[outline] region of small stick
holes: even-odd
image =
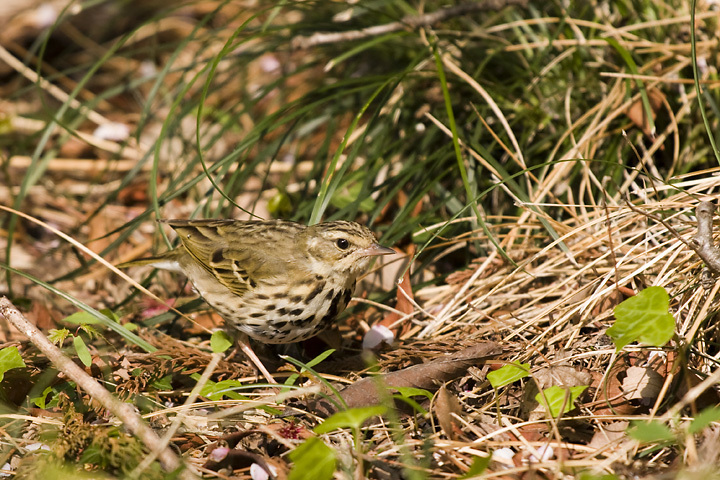
[[[241,333],[239,337],[237,342],[241,350],[248,358],[258,369],[260,373],[264,376],[269,383],[274,384],[278,384],[278,383],[266,368],[259,358],[257,356],[251,347],[247,335]]]
[[[714,243],[712,236],[712,227],[715,204],[709,201],[703,201],[699,202],[696,208],[696,213],[698,229],[696,235],[688,241],[687,241],[671,226],[661,218],[655,215],[645,212],[626,200],[626,205],[632,210],[660,223],[675,237],[696,253],[705,264],[707,269],[716,274],[720,274],[720,250]],[[709,282],[708,276],[704,270],[702,282],[704,286]]]
[[[181,461],[169,447],[163,447],[160,438],[144,423],[131,404],[121,402],[69,358],[31,323],[24,316],[4,295],[0,300],[0,318],[4,318],[22,333],[64,374],[103,406],[119,418],[130,432],[140,438],[151,451],[159,449],[158,459],[165,471],[172,472],[183,466]],[[180,474],[180,478],[185,480],[196,479],[196,475],[185,468]]]
[[[429,26],[451,18],[478,11],[499,10],[510,5],[526,6],[529,0],[484,0],[486,1],[461,4],[441,9],[430,13],[418,15],[408,15],[398,21],[351,31],[327,33],[319,32],[307,37],[295,37],[292,42],[293,48],[305,49],[319,45],[364,39],[402,30],[408,28],[415,28],[423,26]]]
[[[714,203],[709,201],[703,201],[698,203],[696,210],[698,229],[697,234],[691,239],[689,243],[691,247],[701,259],[705,262],[706,266],[716,274],[720,274],[720,250],[715,246],[712,235],[712,226],[715,207]]]

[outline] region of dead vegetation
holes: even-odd
[[[0,387],[3,473],[17,477],[170,478],[177,465],[186,464],[188,478],[263,478],[258,468],[278,478],[456,478],[481,472],[487,478],[712,478],[717,475],[718,417],[695,431],[691,420],[720,402],[716,317],[719,287],[691,247],[711,251],[711,222],[703,223],[705,243],[696,241],[698,204],[715,198],[720,179],[702,124],[692,77],[689,6],[658,6],[658,21],[622,17],[614,4],[598,4],[591,21],[575,10],[560,19],[554,6],[542,15],[516,2],[497,4],[487,16],[430,18],[393,10],[368,19],[356,6],[319,3],[285,9],[273,5],[209,2],[139,8],[107,1],[92,9],[50,2],[0,12],[13,26],[0,34],[1,116],[0,248],[5,252],[0,290],[45,337],[65,328],[58,352],[49,353],[9,323],[2,323],[2,347],[18,347],[25,366],[6,370]],[[212,353],[211,333],[223,326],[178,276],[133,269],[129,282],[100,261],[117,264],[166,247],[171,242],[153,218],[246,216],[245,211],[306,221],[316,215],[336,215],[366,222],[407,255],[366,277],[337,333],[287,352],[261,352],[286,390],[266,387],[240,353]],[[651,285],[667,289],[676,326],[672,340],[662,348],[632,344],[618,351],[606,332],[614,322],[613,307]],[[716,90],[717,10],[702,3],[695,13],[701,85],[711,106]],[[552,387],[584,387],[570,411],[554,419],[535,395]],[[486,374],[512,362],[528,363],[530,376],[493,390]],[[86,307],[118,314],[115,331],[102,321],[69,323],[65,317]],[[367,332],[380,326],[392,332],[393,340],[370,355],[360,347]],[[327,51],[305,43],[322,28],[346,22]],[[667,428],[646,441],[631,432],[652,418]],[[419,60],[380,80],[383,71],[415,54]],[[492,53],[487,70],[474,58],[478,43]],[[126,403],[118,406],[93,393],[97,387]],[[374,39],[397,49],[387,57],[375,49]],[[86,346],[91,363],[83,364],[76,340]],[[392,29],[372,34],[371,25],[391,25]],[[645,63],[629,67],[623,52]],[[338,350],[315,364],[329,345]],[[708,107],[712,132],[718,120]]]

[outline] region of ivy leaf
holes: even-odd
[[[499,369],[488,373],[487,378],[490,382],[492,387],[496,389],[514,382],[525,377],[529,376],[530,363],[525,363],[513,362],[513,363],[506,365]]]
[[[645,289],[633,297],[627,299],[615,307],[614,312],[616,319],[615,324],[605,332],[613,339],[618,351],[630,343],[635,341],[654,346],[662,346],[670,340],[674,332],[675,324],[674,318],[669,311],[669,295],[663,287],[653,286]]]
[[[328,480],[332,479],[335,471],[337,460],[335,451],[326,445],[318,437],[311,437],[288,454],[289,458],[295,463],[288,475],[288,480],[304,480],[308,479],[321,480]]]
[[[318,434],[326,433],[343,428],[360,428],[364,422],[370,418],[386,413],[388,407],[379,406],[373,406],[354,408],[339,412],[331,416],[321,424],[315,427],[313,431]]]
[[[206,397],[212,401],[217,401],[225,397],[229,399],[240,400],[245,400],[248,398],[236,392],[237,389],[243,387],[242,383],[236,380],[231,379],[228,379],[217,382],[208,379],[200,392],[200,395]],[[200,379],[200,374],[194,374],[190,376],[196,381]]]
[[[66,338],[70,335],[70,331],[65,328],[60,329],[50,329],[48,335],[48,339],[53,343],[59,346],[63,344]]]
[[[26,366],[21,356],[17,347],[7,347],[0,350],[0,381],[2,381],[4,377],[5,372],[11,369],[16,368],[21,368]]]
[[[488,455],[487,457],[475,456],[468,472],[459,478],[466,479],[480,475],[486,470],[490,463],[492,456]]]
[[[564,387],[558,386],[552,386],[535,395],[535,400],[546,407],[552,417],[557,418],[575,408],[574,403],[584,390],[588,388],[587,386]],[[543,400],[543,393],[545,398]]]
[[[395,387],[391,387],[398,392],[401,396],[406,398],[410,398],[414,396],[425,396],[428,400],[432,400],[433,394],[427,390],[419,388],[411,387],[406,387],[399,386]]]
[[[714,406],[705,409],[700,412],[696,416],[691,422],[688,428],[688,432],[692,434],[698,433],[709,425],[714,422],[720,422],[720,407]]]
[[[658,421],[651,421],[649,422],[635,422],[626,432],[630,437],[643,443],[663,443],[672,442],[677,439],[668,426]]]
[[[214,353],[220,353],[224,352],[234,344],[226,332],[222,330],[217,331],[213,332],[210,342],[211,342],[211,348]]]
[[[47,397],[54,389],[50,386],[44,389],[41,395],[31,398],[30,401],[34,404],[41,409],[45,409],[47,406]]]

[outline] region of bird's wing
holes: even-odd
[[[268,240],[261,232],[268,230],[264,222],[245,222],[233,220],[191,220],[187,221],[167,221],[177,232],[185,249],[198,263],[234,294],[241,296],[259,283],[286,273],[288,266],[283,257],[283,250],[287,248],[293,237],[283,236],[273,239],[273,245],[268,245]]]

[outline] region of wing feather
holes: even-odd
[[[201,220],[171,220],[165,222],[176,230],[184,248],[194,260],[210,273],[222,284],[236,295],[242,296],[250,289],[254,289],[258,284],[286,276],[296,263],[292,253],[296,234],[306,227],[292,222],[276,221]]]

